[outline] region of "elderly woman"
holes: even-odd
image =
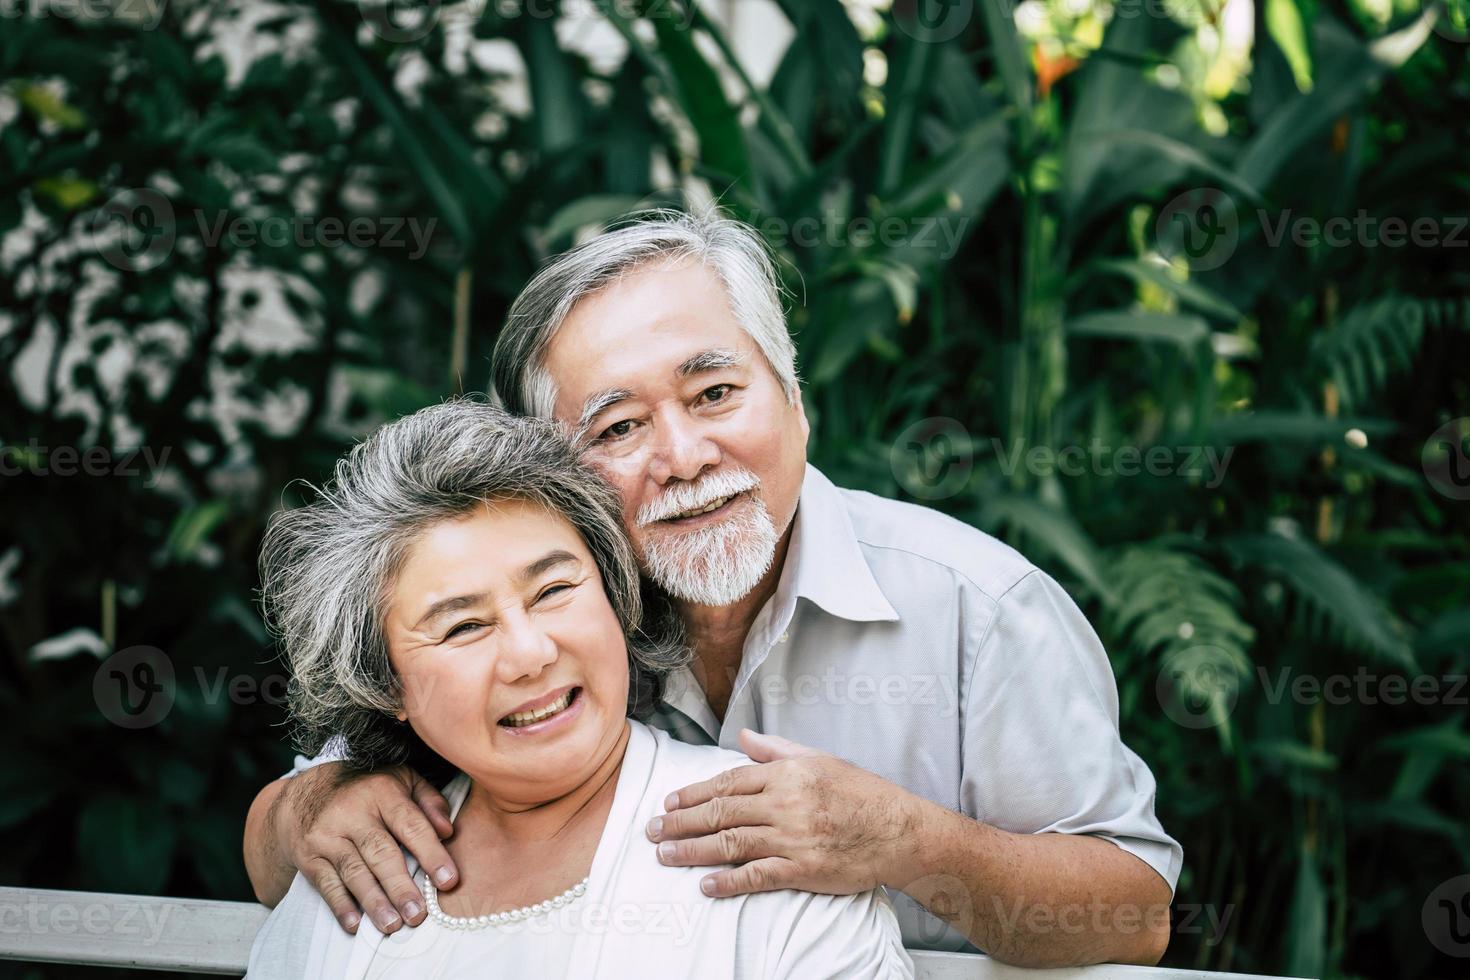
[[[664,867],[642,832],[669,792],[747,761],[731,751],[681,744],[633,719],[653,709],[667,674],[685,658],[673,618],[648,611],[615,494],[586,469],[552,423],[513,417],[482,403],[461,400],[432,407],[381,428],[337,465],[335,479],[313,504],[275,516],[261,558],[265,607],[294,673],[289,705],[309,751],[339,733],[355,770],[407,762],[446,774],[454,833],[446,845],[462,875],[458,887],[442,893],[411,863],[431,912],[423,924],[385,936],[366,918],[355,935],[344,932],[307,878],[299,874],[254,941],[250,978],[416,978],[497,975],[548,977],[884,977],[913,975],[891,907],[879,892],[833,897],[785,890],[716,900],[700,893],[701,868]]]

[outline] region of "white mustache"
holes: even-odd
[[[696,483],[679,484],[659,498],[640,507],[636,517],[636,525],[641,527],[707,506],[719,499],[757,488],[760,481],[751,473],[743,468],[718,472]]]

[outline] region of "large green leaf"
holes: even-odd
[[[1306,628],[1321,640],[1364,651],[1409,671],[1417,667],[1402,626],[1376,595],[1318,547],[1302,539],[1273,534],[1229,536],[1224,542],[1225,549],[1237,562],[1275,574],[1304,607]]]

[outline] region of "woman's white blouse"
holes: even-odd
[[[355,935],[344,932],[310,882],[300,874],[254,940],[247,976],[251,980],[342,978],[384,980],[502,976],[601,978],[653,977],[748,978],[907,978],[913,975],[890,901],[879,891],[836,897],[787,890],[721,899],[704,897],[698,884],[711,868],[674,868],[661,865],[643,830],[670,792],[750,761],[744,755],[713,747],[688,745],[631,720],[631,734],[610,813],[595,853],[585,894],[556,913],[515,924],[478,930],[447,930],[430,919],[386,937],[365,917]],[[461,774],[444,789],[454,818],[467,793],[470,781]],[[423,878],[410,855],[409,866],[421,887]]]

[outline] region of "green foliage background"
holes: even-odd
[[[254,559],[264,518],[376,422],[485,383],[487,355],[507,304],[541,261],[614,215],[648,204],[692,205],[709,196],[763,229],[782,258],[813,427],[812,458],[840,483],[931,503],[1006,538],[1057,575],[1087,609],[1114,658],[1127,740],[1155,770],[1161,819],[1186,846],[1170,965],[1304,976],[1463,976],[1427,939],[1420,908],[1439,883],[1470,870],[1470,742],[1463,697],[1336,699],[1282,696],[1282,679],[1347,677],[1445,678],[1470,667],[1470,505],[1425,480],[1446,449],[1429,434],[1470,412],[1470,264],[1456,247],[1271,243],[1280,218],[1450,219],[1470,213],[1470,101],[1463,7],[1428,13],[1387,2],[1245,1],[1254,37],[1230,65],[1221,4],[1122,5],[1110,21],[1088,4],[1036,4],[1046,22],[995,0],[934,4],[780,0],[795,35],[768,86],[751,82],[717,23],[678,0],[551,4],[428,4],[429,19],[331,0],[132,4],[87,19],[8,7],[0,37],[0,443],[36,465],[0,480],[0,691],[6,750],[0,769],[0,883],[248,899],[239,838],[252,794],[289,764],[273,656],[254,609]],[[108,723],[92,691],[99,656],[141,644],[162,649],[176,670],[176,702],[160,723],[135,732]],[[429,249],[212,236],[219,214],[261,222],[358,218],[435,221]],[[1096,465],[1075,476],[1011,462],[1036,447],[1230,452],[1227,474],[1124,475]],[[41,475],[41,462],[61,446],[168,449],[167,465],[138,477]],[[1204,187],[1238,217],[1238,244],[1219,265],[1196,253],[1170,202]],[[612,24],[630,53],[611,69],[575,52],[565,29],[591,18]],[[166,197],[173,217],[140,232],[111,218],[146,188]],[[525,69],[529,112],[495,61],[465,55],[481,40],[512,46]],[[138,248],[167,237],[161,263],[107,260],[118,235]]]

